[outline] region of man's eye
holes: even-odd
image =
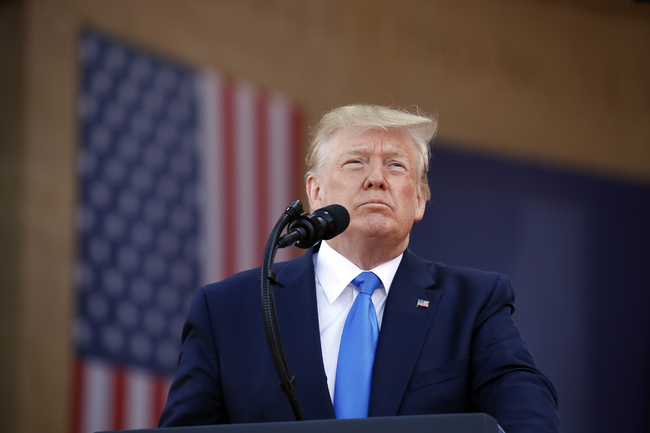
[[[393,162],[389,164],[392,167],[404,168],[405,166],[401,163],[397,162]]]

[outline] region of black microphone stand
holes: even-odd
[[[283,347],[275,309],[273,291],[271,286],[277,284],[277,276],[272,269],[275,256],[279,247],[279,239],[282,232],[287,225],[299,217],[303,212],[302,203],[295,199],[287,208],[277,222],[269,235],[264,253],[260,279],[261,285],[261,298],[263,318],[267,341],[275,368],[280,381],[280,386],[289,400],[294,416],[297,421],[305,420],[304,414],[295,391],[296,381],[289,371]]]

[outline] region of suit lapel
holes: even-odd
[[[274,298],[277,315],[286,357],[290,373],[296,378],[296,392],[307,419],[321,419],[334,418],[335,416],[327,385],[327,380],[323,365],[318,317],[312,249],[300,258],[289,262],[278,271],[278,284],[274,289]]]
[[[438,304],[441,295],[441,291],[433,290],[435,282],[425,261],[418,258],[408,250],[406,250],[392,284],[386,303],[375,359],[369,409],[369,416],[395,416],[397,412],[416,363],[430,323]],[[418,307],[418,300],[428,301],[428,307]]]

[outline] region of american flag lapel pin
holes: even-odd
[[[429,301],[427,300],[418,299],[416,307],[428,308],[429,306]]]

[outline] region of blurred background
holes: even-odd
[[[291,199],[304,197],[302,180],[308,131],[329,108],[359,102],[420,108],[440,117],[430,175],[432,198],[423,221],[415,225],[410,248],[426,259],[508,273],[518,290],[515,318],[539,365],[557,387],[565,432],[650,432],[650,3],[627,0],[339,1],[334,0],[148,1],[4,0],[0,5],[0,432],[75,432],[151,426],[164,400],[187,301],[198,286],[259,263],[267,231]]]

